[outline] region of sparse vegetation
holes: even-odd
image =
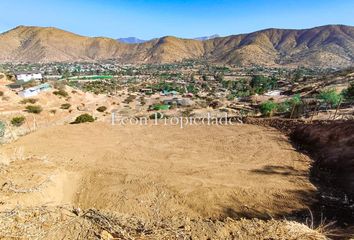
[[[128,95],[128,96],[123,102],[127,104],[132,103],[130,102],[134,102],[132,101],[137,97],[133,95]]]
[[[342,89],[344,84],[352,80],[341,78],[337,84],[335,74],[327,77],[325,69],[282,69],[258,66],[244,68],[237,66],[221,66],[192,60],[186,63],[128,65],[123,67],[115,63],[56,63],[45,65],[26,65],[27,68],[45,69],[54,75],[60,66],[65,77],[69,77],[68,81],[57,81],[55,93],[58,97],[42,94],[40,104],[34,99],[24,99],[23,104],[41,105],[47,112],[32,122],[32,116],[28,116],[28,123],[19,116],[10,121],[12,116],[6,118],[6,124],[19,126],[24,123],[23,128],[16,129],[12,127],[6,136],[21,134],[26,130],[31,131],[54,123],[62,124],[72,117],[71,112],[82,111],[73,117],[72,124],[108,120],[107,109],[116,111],[118,116],[134,117],[142,121],[164,117],[160,124],[174,124],[179,117],[189,118],[193,116],[197,119],[209,112],[212,117],[228,114],[228,119],[235,121],[242,118],[242,122],[252,121],[277,123],[282,118],[302,118],[298,121],[286,120],[286,131],[290,130],[293,124],[301,123],[303,118],[307,123],[323,119],[335,119],[341,112],[352,116],[352,100],[354,96],[354,84],[350,85],[342,94],[346,101],[334,110],[325,111],[326,104],[333,107],[337,104],[337,98],[340,94],[322,90],[328,88]],[[222,129],[222,136],[213,138],[221,129],[195,132],[192,144],[186,142],[189,148],[201,143],[201,148],[193,158],[200,154],[202,163],[211,162],[204,160],[210,156],[215,156],[211,152],[216,144],[221,144],[216,150],[231,148],[230,157],[235,156],[234,147],[224,146],[227,142],[240,144],[239,139],[249,138],[242,147],[238,146],[239,150],[252,148],[257,145],[253,152],[243,154],[245,158],[252,156],[245,164],[251,164],[260,149],[269,148],[269,142],[273,141],[273,133],[271,138],[262,135],[254,136],[259,131],[254,131],[257,126],[242,126],[239,130],[250,129],[236,136],[232,126]],[[262,165],[258,163],[254,170],[249,172],[255,180],[260,176],[255,192],[271,172],[281,172],[280,178],[284,180],[291,178],[291,183],[296,183],[299,176],[305,176],[304,170],[308,165],[302,166],[287,160],[297,155],[292,154],[279,160],[279,152],[274,152],[274,155],[268,155],[266,164],[262,158]],[[89,143],[89,137],[98,138],[90,131],[81,131],[86,129],[99,128],[101,124],[82,125],[79,129],[80,136],[71,136],[61,133],[56,137],[57,129],[47,128],[54,133],[43,137],[39,132],[34,145],[38,146],[37,139],[42,138],[42,147],[49,150],[47,145],[48,137],[65,138],[73,137],[69,143],[78,145],[82,151],[105,141],[111,146],[112,141],[107,130],[104,137],[93,143]],[[153,146],[148,148],[151,155],[157,152],[160,156],[160,150],[174,149],[176,145],[181,143],[194,128],[191,127],[182,133],[174,134],[174,128],[169,128],[145,139]],[[132,157],[126,156],[126,162],[137,157],[135,146],[132,152],[128,149],[124,154],[133,153]],[[89,74],[112,74],[113,79],[89,76]],[[12,98],[13,93],[5,91],[6,96],[10,96],[17,110],[19,98]],[[271,145],[272,150],[284,145],[284,138],[279,142]],[[194,171],[192,161],[185,160],[186,169]],[[84,158],[97,159],[101,156],[88,156],[94,152],[89,149]],[[226,162],[231,158],[225,157],[225,169],[219,172],[225,173],[231,166]],[[120,142],[125,142],[127,134],[118,134]],[[154,195],[151,199],[162,202],[163,198]],[[79,138],[86,139],[85,144],[74,142]],[[261,119],[272,115],[277,115],[277,119]],[[101,95],[82,94],[87,90]],[[54,146],[57,153],[66,147]],[[216,143],[209,146],[210,141],[199,141],[207,138]],[[164,163],[168,153],[164,152],[161,157]],[[109,166],[115,164],[109,154]],[[170,144],[174,139],[179,137],[183,139]],[[241,204],[248,204],[249,199],[245,198]],[[74,90],[64,85],[67,84],[80,90]],[[168,197],[173,194],[163,192],[163,196]],[[79,162],[80,156],[75,155],[75,162]],[[242,199],[243,195],[241,190],[237,198]],[[234,169],[230,169],[230,176],[234,176]],[[140,133],[132,144],[142,137]],[[156,151],[155,142],[161,143]],[[142,142],[138,142],[139,148],[143,149]],[[5,103],[5,111],[11,110]],[[273,167],[280,164],[284,169]],[[29,112],[40,112],[32,108]],[[82,212],[74,217],[83,216]],[[135,164],[126,170],[135,168]],[[257,211],[264,212],[257,206]],[[68,76],[77,76],[80,78],[72,78]],[[230,135],[224,133],[231,130]],[[97,189],[89,192],[97,193]],[[129,144],[124,144],[124,150]],[[181,159],[186,159],[182,153]],[[299,189],[303,187],[300,181]],[[155,204],[159,209],[161,204]],[[130,131],[128,127],[123,131]],[[129,133],[129,140],[133,140]],[[179,153],[172,157],[179,157]],[[148,202],[149,207],[154,205]],[[96,112],[97,118],[92,114]],[[290,182],[283,183],[288,186]],[[67,132],[72,132],[71,127]],[[198,120],[196,124],[202,124]],[[211,170],[215,165],[211,164]],[[285,199],[291,199],[290,195]],[[207,200],[205,206],[209,206]],[[47,95],[49,100],[44,99]]]
[[[301,98],[302,97],[298,94],[294,96],[290,99],[289,103],[292,108],[290,116],[290,118],[292,118],[296,107],[300,105],[302,101]]]
[[[53,92],[53,94],[58,95],[56,96],[68,97],[69,95],[65,90],[61,89],[58,90]]]
[[[26,98],[20,101],[21,104],[26,104],[30,103],[31,104],[35,104],[38,100],[39,99],[30,98]]]
[[[65,104],[62,104],[60,108],[65,110],[70,108],[71,106],[71,104],[67,103],[63,103]]]
[[[30,113],[38,114],[42,112],[42,110],[43,110],[41,106],[37,105],[30,105],[26,106],[26,111]]]
[[[328,106],[332,107],[336,107],[342,100],[342,95],[337,93],[335,89],[330,89],[322,91],[321,91],[318,96],[318,99],[322,100]]]
[[[25,121],[25,117],[23,116],[20,116],[12,118],[11,123],[12,125],[18,127],[22,125]]]
[[[276,105],[278,104],[270,100],[265,102],[260,105],[260,110],[263,116],[270,117],[273,115],[276,110],[278,105]]]
[[[104,112],[108,109],[107,108],[106,106],[101,106],[96,109],[98,112]]]
[[[76,124],[88,122],[93,122],[95,121],[94,117],[89,114],[85,113],[86,114],[82,114],[76,118],[74,122],[72,122],[72,124]]]

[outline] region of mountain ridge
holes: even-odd
[[[181,61],[185,59],[204,59],[211,62],[227,64],[234,64],[244,66],[253,65],[276,66],[298,66],[341,67],[352,66],[354,62],[354,27],[343,25],[326,25],[307,29],[287,29],[269,28],[250,33],[226,36],[203,40],[177,38],[173,36],[166,36],[141,43],[131,44],[121,42],[111,38],[101,37],[87,37],[52,27],[19,26],[0,34],[0,62],[54,62],[77,61],[96,61],[108,59],[114,59],[121,63],[168,63]]]

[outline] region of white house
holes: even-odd
[[[51,89],[51,87],[48,83],[44,83],[37,86],[26,89],[20,92],[19,93],[18,95],[25,98],[28,97],[32,97],[37,95],[42,92],[47,91]]]
[[[17,81],[26,82],[33,80],[42,80],[43,78],[42,74],[39,72],[17,72],[19,73],[15,73],[15,74]]]

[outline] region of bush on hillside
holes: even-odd
[[[63,103],[65,104],[62,104],[60,108],[65,110],[70,108],[71,106],[71,104],[67,103]]]
[[[337,93],[335,89],[329,89],[327,90],[321,91],[318,96],[318,98],[326,103],[326,104],[331,106],[332,107],[336,107],[342,100],[342,95]]]
[[[37,105],[30,105],[26,106],[26,111],[30,113],[38,114],[42,112],[42,110],[43,110],[41,106]]]
[[[37,99],[31,98],[27,98],[20,101],[21,104],[26,104],[31,103],[29,104],[34,104],[39,100]]]
[[[96,109],[98,112],[105,112],[107,109],[107,107],[103,106],[101,106]]]
[[[291,104],[290,101],[285,101],[283,102],[282,102],[277,105],[277,109],[276,109],[278,113],[285,113],[289,112],[291,108]]]
[[[274,113],[277,108],[277,103],[276,103],[272,101],[267,101],[263,103],[260,106],[260,110],[263,116],[271,117]]]
[[[25,117],[23,116],[20,116],[12,118],[11,123],[12,125],[18,127],[22,125],[25,121]]]
[[[72,122],[72,124],[76,124],[88,122],[93,122],[96,120],[93,118],[94,117],[86,113],[84,114],[82,114],[76,118],[74,122]]]
[[[68,97],[69,95],[65,90],[61,89],[58,90],[53,92],[53,94],[58,95],[56,96]]]

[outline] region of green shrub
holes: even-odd
[[[72,124],[76,124],[88,122],[93,122],[96,120],[93,118],[94,117],[86,113],[84,114],[83,114],[77,117],[73,123],[72,121]]]
[[[290,111],[291,105],[290,101],[286,101],[279,103],[277,106],[277,112],[281,113],[285,113]]]
[[[342,97],[341,94],[338,94],[335,89],[329,89],[327,90],[321,91],[318,96],[318,100],[319,99],[323,101],[327,104],[331,106],[331,107],[335,107],[342,101]]]
[[[26,111],[30,113],[38,114],[42,112],[42,110],[43,110],[41,106],[37,105],[30,105],[26,106]]]
[[[233,101],[235,98],[236,97],[235,94],[228,94],[230,95],[226,95],[228,96],[226,97],[228,101]]]
[[[107,107],[103,106],[101,106],[96,109],[98,112],[105,112],[107,109]]]
[[[296,106],[301,104],[302,102],[301,95],[299,94],[297,94],[295,95],[291,98],[289,102],[291,105],[292,106]]]
[[[277,79],[276,79],[273,77],[269,77],[257,75],[254,75],[251,80],[250,85],[253,89],[255,93],[262,94],[269,90],[275,89],[277,86]]]
[[[23,116],[20,116],[12,118],[11,123],[12,125],[17,127],[21,126],[24,122],[25,121],[25,117]]]
[[[20,101],[21,104],[28,104],[26,103],[34,104],[39,100],[37,99],[31,98],[27,98]]]
[[[62,104],[60,108],[65,110],[70,108],[71,106],[71,104],[67,103],[63,103],[65,104]]]
[[[263,102],[260,106],[260,110],[263,116],[268,116],[268,117],[273,115],[278,106],[277,103],[276,103],[272,101],[265,101],[267,102]]]
[[[65,90],[61,89],[58,90],[53,92],[53,94],[58,95],[56,96],[68,97],[69,95]]]
[[[288,101],[289,105],[291,108],[290,118],[292,118],[295,111],[296,107],[302,104],[301,94],[297,94],[295,95]]]

